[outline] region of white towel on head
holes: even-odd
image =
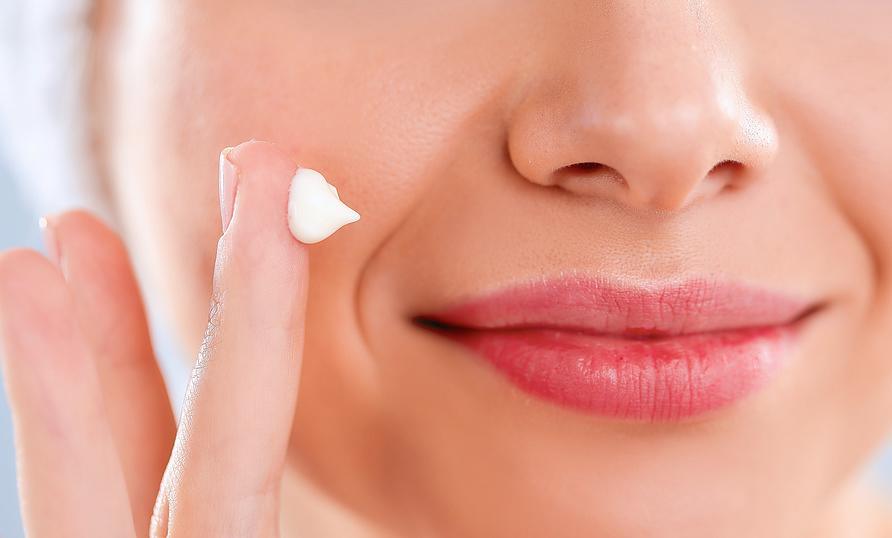
[[[0,137],[0,150],[27,197],[41,214],[73,207],[84,207],[97,212],[106,218],[111,216],[99,182],[89,147],[89,112],[86,107],[87,72],[91,38],[89,24],[92,0],[1,0],[0,5]]]

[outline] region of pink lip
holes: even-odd
[[[421,323],[470,348],[489,362],[520,389],[557,404],[602,416],[635,420],[670,421],[695,416],[736,402],[765,385],[788,355],[802,321],[816,308],[802,299],[744,285],[703,280],[691,280],[666,286],[624,286],[603,280],[565,279],[528,283],[469,300],[437,314],[420,316]]]

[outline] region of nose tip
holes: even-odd
[[[777,150],[777,134],[772,121],[754,102],[729,51],[720,38],[687,19],[692,15],[668,2],[655,12],[628,4],[616,4],[625,16],[606,20],[598,56],[585,53],[591,48],[579,47],[579,52],[561,51],[573,57],[529,84],[508,125],[508,151],[517,172],[531,183],[560,188],[576,195],[605,197],[630,207],[674,211],[710,198],[723,191],[744,186],[772,162]],[[665,43],[653,41],[654,36],[665,36]]]
[[[581,103],[566,113],[565,119],[544,122],[530,118],[527,125],[516,124],[515,138],[509,140],[509,152],[519,173],[533,183],[560,188],[575,194],[608,198],[630,207],[674,211],[709,198],[727,189],[740,188],[772,162],[777,149],[777,136],[772,121],[744,98],[733,99],[734,106],[723,105],[718,95],[705,95],[694,101],[675,103],[633,103],[594,114],[577,112],[592,105]],[[535,117],[543,117],[541,110]]]
[[[777,137],[771,121],[748,106],[726,111],[704,99],[700,102],[648,111],[639,108],[637,116],[623,115],[586,123],[577,119],[573,139],[566,143],[567,156],[561,156],[559,147],[552,152],[555,158],[527,159],[526,165],[527,176],[532,182],[547,186],[554,186],[579,195],[610,198],[632,208],[674,211],[707,199],[725,190],[743,187],[772,161],[777,148]]]

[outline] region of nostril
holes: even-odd
[[[622,177],[617,170],[607,165],[597,162],[579,162],[561,167],[555,171],[555,177],[562,179],[587,180],[598,179],[603,180],[622,181]]]
[[[745,170],[745,166],[741,162],[730,160],[725,160],[716,164],[708,173],[706,178],[711,181],[716,181],[722,185],[721,190],[732,190],[737,188],[739,180],[744,174]]]
[[[596,162],[578,162],[558,168],[553,175],[552,184],[565,190],[580,194],[594,195],[599,194],[604,194],[604,189],[613,184],[623,184],[624,180],[617,170],[607,165]]]
[[[588,172],[599,171],[607,167],[601,163],[593,162],[582,162],[564,166],[563,169],[572,172]]]
[[[707,175],[710,176],[727,176],[736,175],[743,171],[744,165],[737,161],[729,160],[725,160],[714,165]]]

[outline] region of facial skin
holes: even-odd
[[[892,415],[892,293],[890,289],[892,140],[892,6],[883,2],[748,1],[568,2],[527,1],[359,2],[179,0],[106,6],[95,95],[104,112],[100,132],[109,188],[151,302],[171,323],[189,356],[197,349],[207,315],[215,242],[220,232],[215,171],[219,149],[252,138],[274,141],[331,180],[363,218],[312,249],[306,353],[291,458],[300,475],[358,517],[396,534],[470,537],[573,536],[798,537],[830,533],[853,475],[883,439]],[[752,397],[699,420],[662,424],[624,422],[583,415],[522,394],[466,351],[411,324],[412,317],[464,297],[528,278],[565,273],[659,281],[713,274],[803,295],[821,305],[784,373]]]

